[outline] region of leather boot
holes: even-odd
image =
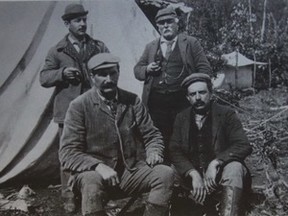
[[[241,215],[240,211],[241,209],[242,195],[243,191],[241,188],[226,186],[224,186],[222,191],[222,195],[220,209],[220,216],[239,216]]]
[[[160,206],[155,204],[147,203],[145,207],[145,210],[143,216],[164,216],[168,215],[168,212],[169,208],[164,206]]]

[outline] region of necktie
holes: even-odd
[[[168,41],[166,42],[167,46],[167,48],[165,54],[165,58],[168,59],[172,52],[172,46],[174,42],[173,39],[172,41]]]
[[[117,112],[117,102],[114,98],[113,100],[105,100],[105,102],[109,107],[113,115],[115,116]]]
[[[84,61],[85,57],[85,43],[86,42],[82,41],[78,43],[79,49],[79,54],[82,61]]]

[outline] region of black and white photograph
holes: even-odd
[[[0,215],[8,216],[187,216],[288,216],[288,18],[288,0],[57,0],[18,0],[6,1],[0,0],[0,61],[1,65],[0,94]]]

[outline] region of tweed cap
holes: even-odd
[[[99,53],[91,58],[88,62],[88,69],[94,71],[101,69],[113,67],[118,65],[121,59],[109,53]]]
[[[181,85],[183,88],[187,88],[193,83],[197,81],[207,82],[207,83],[211,82],[211,79],[209,75],[202,73],[192,73],[192,74],[185,78],[181,84]]]
[[[62,14],[62,18],[65,22],[65,20],[70,20],[76,18],[80,16],[83,16],[88,14],[88,11],[85,11],[85,10],[82,4],[78,4],[72,3],[74,4],[70,4],[66,6],[65,11],[63,16]]]
[[[155,17],[155,21],[158,22],[163,20],[177,18],[177,14],[174,8],[170,6],[167,7],[162,9],[161,9],[158,11]]]

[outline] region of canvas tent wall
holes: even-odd
[[[226,62],[226,63],[223,70],[218,73],[222,73],[226,76],[225,77],[224,81],[221,87],[225,89],[243,89],[252,87],[253,83],[253,66],[254,64],[259,65],[266,65],[266,63],[260,62],[253,62],[255,61],[249,59],[240,53],[236,51],[233,52],[228,54],[226,54],[222,55],[222,57]]]
[[[54,88],[46,89],[39,85],[39,72],[44,62],[45,57],[50,47],[60,40],[67,32],[61,19],[65,6],[71,2],[63,1],[56,2],[46,1],[0,2],[1,29],[10,30],[0,34],[2,51],[0,57],[1,64],[0,101],[0,184],[3,184],[20,180],[22,183],[34,181],[41,179],[58,177],[58,165],[57,153],[58,145],[57,131],[58,127],[52,120],[52,105],[54,92]],[[146,44],[158,36],[157,32],[135,2],[131,0],[96,0],[91,1],[81,1],[89,11],[88,18],[88,33],[105,42],[112,53],[121,58],[120,68],[121,72],[119,83],[121,87],[141,95],[142,84],[134,78],[133,67],[143,51]]]

